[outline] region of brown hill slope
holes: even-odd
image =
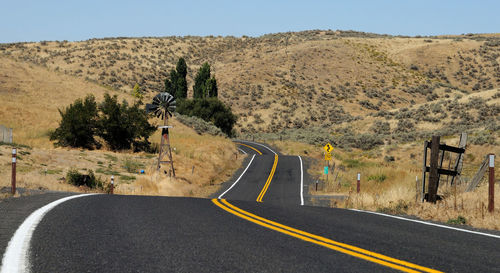
[[[270,132],[288,128],[332,127],[332,125],[362,119],[368,114],[441,99],[453,98],[462,94],[500,87],[500,34],[416,38],[396,37],[345,31],[304,31],[306,32],[272,34],[256,38],[210,37],[122,38],[84,41],[80,42],[52,42],[5,44],[0,46],[0,54],[46,66],[54,70],[77,76],[128,92],[137,82],[148,91],[156,92],[163,89],[163,82],[179,57],[185,57],[188,65],[188,84],[192,86],[192,80],[200,64],[206,61],[211,63],[219,84],[220,96],[240,116],[238,127],[241,133]]]
[[[109,177],[114,174],[118,193],[161,195],[201,196],[206,197],[217,190],[219,184],[225,181],[241,164],[241,157],[235,160],[236,147],[229,139],[219,136],[201,135],[174,119],[170,123],[175,127],[171,131],[171,144],[174,149],[173,155],[177,178],[171,178],[156,171],[157,154],[133,153],[129,151],[114,152],[103,150],[90,151],[78,149],[54,148],[48,137],[50,131],[56,129],[61,118],[58,110],[66,107],[76,99],[81,98],[90,93],[95,95],[98,102],[102,101],[104,93],[117,94],[120,99],[132,100],[131,96],[87,81],[81,78],[52,71],[40,66],[0,56],[0,124],[13,128],[14,134],[13,141],[20,145],[13,144],[18,148],[17,185],[24,188],[72,191],[86,191],[90,189],[68,185],[62,179],[70,169],[76,169],[85,174],[91,170],[105,182],[109,182]],[[4,187],[10,187],[10,167],[11,145],[0,142],[0,181],[0,190]],[[160,130],[150,140],[157,143],[160,139]],[[139,169],[146,169],[146,175],[137,174]],[[0,191],[0,199],[5,195]]]

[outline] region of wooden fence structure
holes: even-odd
[[[440,143],[440,136],[432,136],[432,141],[424,141],[423,167],[422,172],[422,187],[421,198],[422,202],[426,200],[426,201],[434,203],[437,201],[438,197],[437,193],[439,185],[440,175],[445,175],[452,176],[452,183],[456,183],[455,177],[459,176],[462,168],[463,156],[465,149],[467,137],[467,133],[461,133],[459,148]],[[443,164],[445,152],[457,153],[457,157],[453,169],[443,169]],[[430,149],[430,166],[427,165],[428,149]],[[427,194],[426,191],[426,173],[429,173],[429,176],[427,188]]]

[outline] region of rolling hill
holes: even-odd
[[[289,128],[327,127],[344,122],[362,119],[369,114],[443,99],[452,99],[459,95],[494,89],[500,87],[500,34],[427,37],[397,37],[348,31],[303,31],[305,32],[271,34],[255,38],[213,37],[115,38],[77,42],[51,42],[4,44],[0,45],[0,54],[18,61],[28,62],[119,90],[129,92],[136,83],[153,93],[163,90],[163,82],[179,57],[184,57],[189,67],[188,81],[190,93],[194,75],[202,62],[210,62],[219,84],[221,99],[239,115],[238,130],[243,133],[268,132]]]

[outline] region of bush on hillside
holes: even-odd
[[[86,186],[93,189],[103,189],[103,181],[101,181],[100,177],[96,178],[92,170],[88,170],[88,174],[81,174],[78,170],[74,169],[72,169],[67,172],[66,179],[67,183],[77,186]]]
[[[61,120],[58,128],[50,134],[50,140],[55,141],[55,146],[66,146],[87,148],[92,149],[101,145],[93,138],[97,130],[98,110],[94,95],[87,95],[84,100],[78,99],[63,110],[58,109],[61,116]]]
[[[182,115],[178,113],[177,112],[175,116],[178,121],[187,126],[192,128],[199,134],[207,134],[215,136],[222,136],[226,135],[221,131],[221,129],[215,126],[215,125],[200,118],[195,116],[190,116]]]
[[[157,129],[149,123],[147,115],[138,102],[131,106],[124,100],[120,105],[115,94],[112,98],[109,94],[105,94],[104,102],[97,106],[94,96],[88,95],[84,100],[78,99],[63,111],[59,110],[62,118],[59,126],[50,136],[51,140],[56,141],[54,146],[64,146],[86,148],[90,149],[94,148],[98,148],[102,145],[94,138],[97,136],[101,137],[108,145],[112,150],[131,149],[148,151],[150,147],[149,136]]]
[[[108,94],[105,94],[104,101],[99,107],[99,109],[102,114],[99,119],[98,126],[98,135],[103,138],[112,150],[119,150],[132,148],[137,151],[147,149],[149,145],[148,137],[157,129],[150,124],[149,125],[147,114],[138,103],[131,106],[129,106],[127,101],[123,100],[122,104],[118,103],[116,95],[112,97]]]
[[[210,98],[206,99],[201,99],[183,100],[178,102],[177,106],[176,111],[180,114],[188,116],[195,116],[200,118],[206,121],[211,122],[216,126],[223,132],[230,137],[234,135],[233,128],[237,120],[237,118],[232,112],[230,108],[225,105],[220,101],[216,98]]]

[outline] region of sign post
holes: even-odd
[[[112,175],[111,178],[111,185],[110,194],[114,194],[114,175]]]
[[[494,154],[489,154],[489,189],[488,206],[488,210],[491,214],[494,210],[494,158],[495,158]]]
[[[332,158],[331,152],[333,151],[333,146],[329,143],[327,143],[323,148],[325,151],[325,158],[326,164],[324,173],[326,174],[326,184],[328,181],[328,174],[329,162]]]
[[[16,192],[16,163],[17,159],[16,154],[17,153],[16,148],[13,148],[12,151],[12,170],[11,187],[11,193],[14,195]]]

